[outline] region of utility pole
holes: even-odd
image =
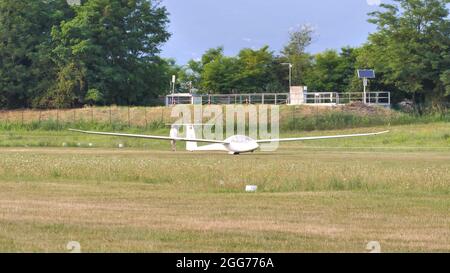
[[[281,65],[288,65],[289,67],[289,90],[292,86],[292,71],[293,65],[290,63],[281,63]]]
[[[364,104],[367,104],[367,88],[369,79],[373,79],[377,76],[375,76],[375,72],[374,70],[366,69],[358,69],[357,72],[359,78],[363,80],[363,97],[362,99]],[[370,105],[370,100],[369,103]]]
[[[172,94],[176,93],[175,92],[176,77],[174,74],[172,77]]]

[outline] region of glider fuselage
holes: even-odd
[[[192,145],[188,151],[226,151],[232,154],[237,154],[253,152],[259,148],[259,144],[253,139],[249,137],[241,135],[236,135],[231,137],[230,137],[225,140],[226,144],[214,144],[199,146]]]

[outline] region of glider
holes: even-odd
[[[107,136],[111,136],[137,138],[157,140],[164,140],[171,141],[173,150],[175,150],[175,145],[177,141],[186,142],[186,150],[191,152],[196,151],[222,151],[227,152],[230,154],[237,154],[253,152],[259,148],[261,143],[286,142],[332,139],[372,136],[388,133],[390,131],[386,131],[374,133],[368,133],[343,135],[308,137],[288,138],[255,140],[247,136],[237,135],[232,136],[222,141],[220,140],[214,140],[197,138],[195,133],[194,124],[184,124],[186,127],[186,137],[178,137],[178,133],[180,125],[172,125],[169,137],[148,135],[119,133],[101,132],[88,131],[69,129],[70,131],[87,134]],[[209,145],[198,146],[198,143],[205,143]]]

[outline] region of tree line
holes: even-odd
[[[164,59],[159,56],[161,46],[171,37],[168,31],[169,15],[165,7],[157,1],[141,0],[84,0],[80,6],[69,6],[66,0],[30,0],[26,1],[0,0],[0,108],[37,107],[54,108],[77,107],[87,104],[108,105],[150,105],[157,97],[168,93],[171,75],[177,75],[177,88],[178,92],[222,93],[287,92],[289,83],[287,64],[292,64],[292,84],[308,86],[308,90],[324,92],[361,92],[362,84],[355,73],[358,68],[374,68],[378,78],[370,83],[370,90],[391,91],[395,103],[408,98],[417,103],[440,104],[450,100],[450,43],[449,0],[394,0],[394,4],[382,4],[380,10],[369,14],[369,22],[376,25],[377,29],[361,47],[349,47],[312,54],[307,49],[315,39],[315,29],[307,24],[290,32],[288,41],[281,52],[274,52],[267,46],[258,49],[244,48],[235,56],[225,56],[223,47],[208,49],[199,60],[190,60],[185,66],[178,65],[174,59]]]
[[[391,91],[394,103],[408,98],[416,103],[437,105],[450,100],[450,30],[448,0],[395,0],[393,4],[381,4],[382,10],[370,13],[368,21],[377,26],[377,31],[369,35],[367,42],[358,48],[346,47],[339,50],[329,50],[316,54],[307,53],[307,49],[315,39],[314,28],[307,25],[301,26],[290,33],[290,39],[281,52],[275,53],[266,46],[259,49],[244,49],[235,57],[224,56],[222,47],[207,50],[200,60],[191,60],[187,65],[178,67],[174,71],[178,76],[178,90],[187,91],[193,85],[202,93],[280,92],[282,90],[288,90],[289,81],[286,63],[293,64],[292,84],[307,86],[309,91],[325,92],[362,92],[362,82],[357,75],[357,69],[371,68],[376,70],[377,79],[370,82],[370,90],[375,91]]]
[[[160,46],[170,38],[167,28],[169,22],[167,10],[156,1],[140,0],[84,0],[80,6],[70,6],[66,0],[29,0],[25,1],[9,0],[0,0],[0,106],[9,108],[24,107],[39,107],[52,108],[75,107],[87,104],[148,104],[166,88],[169,68],[169,64],[158,56],[160,52]]]

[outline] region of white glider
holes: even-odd
[[[185,124],[186,128],[186,137],[178,137],[178,130],[180,125],[173,125],[169,137],[148,135],[118,133],[100,132],[88,131],[69,129],[70,131],[88,134],[108,136],[127,137],[171,141],[173,149],[175,148],[176,141],[186,142],[186,150],[191,152],[196,151],[224,151],[233,154],[237,154],[253,152],[259,148],[259,144],[263,143],[282,142],[304,141],[313,140],[333,139],[344,138],[370,136],[384,134],[390,132],[388,131],[373,133],[328,136],[308,137],[273,139],[269,139],[255,140],[249,137],[240,135],[232,136],[222,141],[218,140],[200,139],[196,137],[194,126],[193,124]],[[199,146],[196,143],[209,143],[209,145]]]

